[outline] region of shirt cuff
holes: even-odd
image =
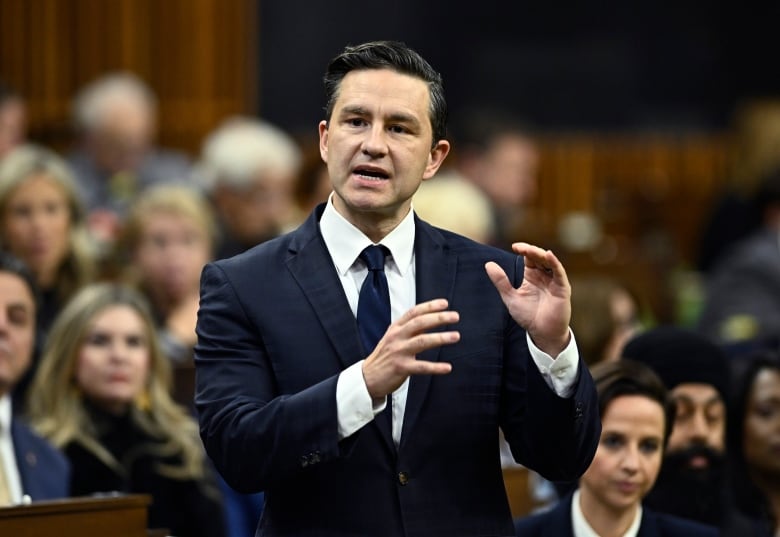
[[[373,402],[366,385],[362,372],[363,359],[341,372],[338,379],[336,395],[337,401],[338,435],[339,440],[349,437],[372,420],[379,413],[386,407],[387,401],[386,397],[377,403]]]
[[[537,348],[527,332],[526,335],[528,347],[532,358],[548,386],[561,398],[568,398],[572,396],[576,388],[575,384],[577,378],[579,363],[579,356],[573,332],[569,328],[570,341],[566,348],[555,358]]]

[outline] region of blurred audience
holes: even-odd
[[[780,168],[780,100],[776,98],[748,100],[737,107],[733,118],[730,163],[729,181],[717,195],[711,209],[703,222],[697,257],[697,269],[707,274],[732,245],[761,226],[761,213],[755,206],[756,192],[762,178],[773,170]]]
[[[576,537],[585,536],[622,537],[635,535],[676,537],[717,536],[717,529],[665,514],[655,513],[642,505],[643,498],[652,487],[661,467],[664,449],[669,436],[674,413],[674,407],[661,380],[647,366],[627,360],[596,364],[591,371],[598,391],[602,428],[600,440],[593,462],[580,479],[579,488],[563,499],[552,510],[516,521],[516,534],[520,537]]]
[[[570,325],[577,339],[577,345],[584,362],[590,366],[603,361],[614,361],[619,359],[625,343],[641,329],[639,301],[630,290],[616,279],[607,276],[585,275],[572,275],[570,279],[572,290],[572,316]]]
[[[0,251],[0,506],[22,503],[26,499],[34,501],[68,497],[69,465],[65,457],[45,440],[30,429],[16,413],[11,395],[15,386],[31,363],[35,341],[36,297],[37,293],[32,274],[23,263],[6,252]]]
[[[317,205],[326,202],[332,190],[332,185],[327,170],[327,166],[322,159],[319,147],[319,139],[315,137],[314,139],[302,142],[302,161],[294,188],[294,197],[302,216],[310,214]]]
[[[750,234],[734,242],[729,250],[720,257],[708,274],[706,280],[704,305],[697,326],[708,337],[719,342],[731,344],[747,340],[772,338],[780,334],[780,245],[780,167],[762,179],[755,195],[754,207],[760,217],[760,225]]]
[[[75,292],[95,278],[96,272],[93,250],[85,226],[84,215],[72,176],[65,162],[50,150],[34,145],[22,145],[0,161],[0,246],[25,262],[34,275],[40,292],[40,299],[37,311],[38,343],[42,341],[58,312]],[[38,351],[35,352],[32,366],[17,388],[17,393],[22,397],[37,366]]]
[[[217,232],[213,209],[201,192],[183,185],[155,185],[142,192],[130,209],[117,249],[122,279],[144,293],[151,305],[162,351],[172,362],[174,374],[174,397],[181,404],[191,409],[194,392],[194,370],[192,366],[192,351],[196,340],[195,329],[199,301],[201,269],[212,258]],[[229,537],[253,537],[263,506],[263,494],[249,495],[237,494],[217,475],[217,480],[222,492]]]
[[[130,208],[117,250],[123,280],[139,288],[150,301],[164,354],[178,364],[191,362],[192,348],[196,342],[195,327],[199,302],[200,273],[204,265],[212,259],[217,230],[211,206],[199,191],[183,185],[155,185],[141,193]]]
[[[532,221],[528,216],[529,207],[537,198],[538,186],[539,150],[528,127],[505,112],[476,107],[465,112],[460,120],[455,122],[456,154],[456,164],[458,172],[481,189],[489,198],[493,207],[495,221],[493,243],[506,250],[518,239],[528,240]]]
[[[140,294],[130,288],[111,284],[95,284],[84,289],[72,299],[56,320],[46,344],[40,368],[36,376],[29,405],[31,419],[37,430],[65,452],[73,468],[69,491],[75,496],[114,491],[151,494],[153,501],[149,508],[148,525],[152,528],[167,528],[171,535],[183,537],[217,537],[226,533],[219,490],[199,440],[197,425],[185,409],[174,402],[170,395],[170,364],[160,350],[148,304]]]
[[[495,231],[490,201],[482,191],[453,171],[439,172],[434,178],[423,182],[413,197],[414,212],[421,218],[436,226],[462,235],[484,244],[492,243]]]
[[[780,355],[775,351],[761,351],[742,358],[742,374],[736,385],[735,395],[730,412],[728,440],[729,453],[734,469],[734,488],[739,508],[756,522],[752,532],[743,534],[758,537],[772,537],[780,535]]]
[[[301,160],[301,152],[295,141],[284,131],[266,122],[246,117],[236,117],[228,120],[208,136],[204,144],[198,173],[201,183],[209,194],[216,210],[220,228],[221,241],[216,250],[216,258],[230,257],[278,235],[298,222],[301,217],[296,208],[293,191]]]
[[[27,140],[27,109],[25,100],[21,95],[9,86],[0,81],[0,160],[13,149]]]
[[[646,504],[655,510],[710,524],[719,528],[724,536],[746,535],[746,521],[737,513],[726,465],[726,432],[727,402],[729,398],[730,370],[726,355],[720,347],[694,332],[671,326],[661,326],[642,332],[627,343],[622,353],[623,358],[634,360],[649,366],[659,376],[670,391],[677,410],[662,468],[656,484],[645,500]]]
[[[89,216],[89,228],[97,241],[109,247],[115,239],[128,206],[137,194],[150,185],[162,182],[190,180],[190,162],[185,155],[156,147],[157,102],[152,90],[136,76],[128,73],[109,73],[85,86],[75,98],[74,107],[75,122],[80,141],[77,148],[70,154],[69,160],[74,170]]]

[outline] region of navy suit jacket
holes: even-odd
[[[485,261],[496,260],[517,286],[523,275],[522,258],[469,240],[416,220],[415,250],[417,303],[444,296],[460,315],[460,342],[421,353],[419,359],[452,363],[450,375],[411,377],[400,445],[396,450],[387,420],[376,419],[342,442],[337,437],[336,383],[341,371],[368,355],[362,350],[355,319],[319,230],[320,206],[300,228],[233,258],[206,265],[201,278],[201,305],[197,328],[195,399],[205,448],[228,483],[241,492],[266,491],[266,506],[256,535],[359,535],[363,536],[510,535],[514,533],[499,462],[498,429],[501,425],[517,460],[551,479],[575,479],[588,467],[596,448],[600,430],[594,383],[581,362],[574,397],[562,400],[547,386],[530,357],[524,332],[512,319],[485,272]]]
[[[70,467],[66,457],[46,440],[35,433],[25,424],[21,423],[18,418],[14,417],[11,422],[11,432],[17,465],[20,475],[23,493],[27,495],[34,501],[38,501],[65,498],[69,496],[70,474]]]
[[[517,537],[574,537],[571,515],[571,504],[574,497],[570,493],[549,511],[518,520],[515,524],[516,533]],[[659,514],[643,508],[642,517],[637,537],[716,537],[720,534],[716,528],[669,515]]]

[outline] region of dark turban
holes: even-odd
[[[711,385],[720,393],[724,400],[728,400],[729,384],[729,370],[727,356],[720,347],[704,337],[694,332],[669,326],[655,328],[638,334],[625,345],[621,357],[644,363],[655,371],[670,390],[682,383],[699,383]]]

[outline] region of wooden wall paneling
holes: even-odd
[[[255,35],[257,28],[257,4],[251,0],[4,0],[0,6],[0,76],[16,87],[28,98],[33,139],[62,150],[69,144],[71,133],[71,100],[79,88],[106,72],[121,70],[134,72],[152,87],[160,101],[160,143],[196,153],[203,137],[227,115],[254,112],[256,97],[257,56]]]

